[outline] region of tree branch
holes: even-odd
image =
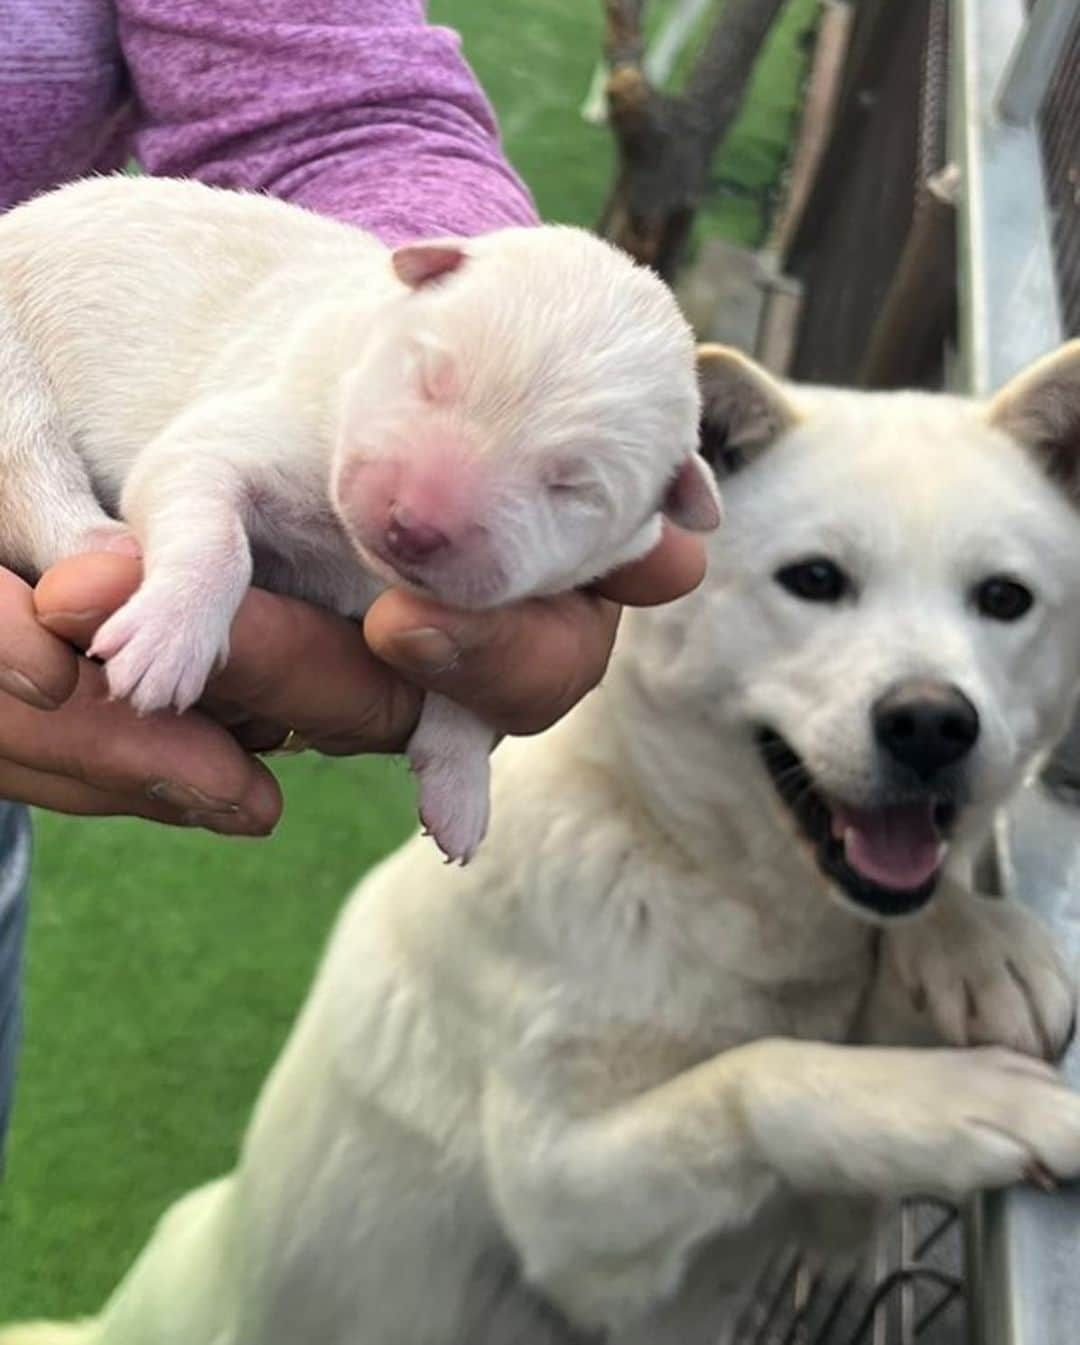
[[[685,99],[698,110],[702,120],[703,149],[710,158],[737,116],[752,76],[756,59],[785,0],[727,0],[687,80]]]
[[[609,69],[613,71],[621,65],[641,66],[644,58],[644,43],[642,25],[645,0],[604,0],[605,18],[605,34],[604,53]]]
[[[606,21],[604,49],[609,71],[606,89],[611,127],[618,152],[618,174],[598,226],[601,233],[670,280],[674,274],[690,235],[694,216],[707,186],[710,166],[716,149],[739,112],[761,44],[784,0],[725,0],[681,96],[673,96],[653,89],[643,69],[642,0],[604,0]]]

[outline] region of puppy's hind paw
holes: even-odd
[[[487,832],[489,813],[490,769],[489,756],[495,733],[469,711],[436,693],[427,697],[417,728],[407,746],[407,757],[418,781],[418,808],[423,827],[432,836],[449,862],[468,863]]]
[[[449,863],[459,862],[464,866],[472,859],[486,833],[489,819],[488,785],[486,777],[481,781],[471,780],[451,763],[428,760],[414,766],[418,779],[418,809],[423,831],[433,839]]]

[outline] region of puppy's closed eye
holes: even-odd
[[[596,478],[584,471],[580,465],[572,464],[558,464],[544,475],[543,483],[545,491],[553,501],[577,504],[598,506],[603,504],[606,497],[604,490]]]

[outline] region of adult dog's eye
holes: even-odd
[[[777,582],[789,592],[804,601],[820,603],[836,603],[851,592],[852,586],[848,577],[833,561],[823,557],[813,557],[781,568],[774,576]]]
[[[984,580],[973,590],[973,601],[980,614],[995,621],[1008,622],[1017,621],[1026,614],[1033,604],[1034,598],[1030,590],[1023,584],[1006,576],[995,575]]]

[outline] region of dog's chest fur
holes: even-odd
[[[821,898],[795,901],[790,920],[745,894],[779,876],[731,853],[727,866],[701,871],[635,808],[616,772],[600,769],[577,755],[601,727],[580,714],[577,725],[553,735],[543,761],[526,746],[507,745],[498,770],[497,797],[514,795],[514,806],[500,809],[489,846],[465,872],[446,871],[415,841],[363,886],[342,922],[303,1034],[285,1060],[292,1097],[316,1033],[352,1095],[413,1140],[393,1145],[399,1167],[392,1179],[440,1186],[411,1234],[428,1247],[423,1257],[452,1267],[453,1292],[441,1310],[472,1345],[503,1345],[516,1335],[542,1345],[593,1345],[524,1284],[490,1203],[484,1160],[484,1098],[492,1070],[511,1060],[539,1079],[553,1107],[580,1115],[600,1112],[658,1086],[729,1048],[769,1035],[844,1042],[854,1034],[874,963],[869,930]],[[735,1295],[779,1227],[786,1238],[802,1209],[784,1200],[761,1210],[759,1235],[715,1240],[703,1247],[681,1293],[628,1334],[595,1338],[607,1345],[712,1344],[723,1315],[718,1298]],[[358,1285],[357,1306],[371,1324],[371,1285]],[[385,1296],[388,1330],[404,1303]],[[344,1267],[328,1268],[326,1282],[340,1284]]]

